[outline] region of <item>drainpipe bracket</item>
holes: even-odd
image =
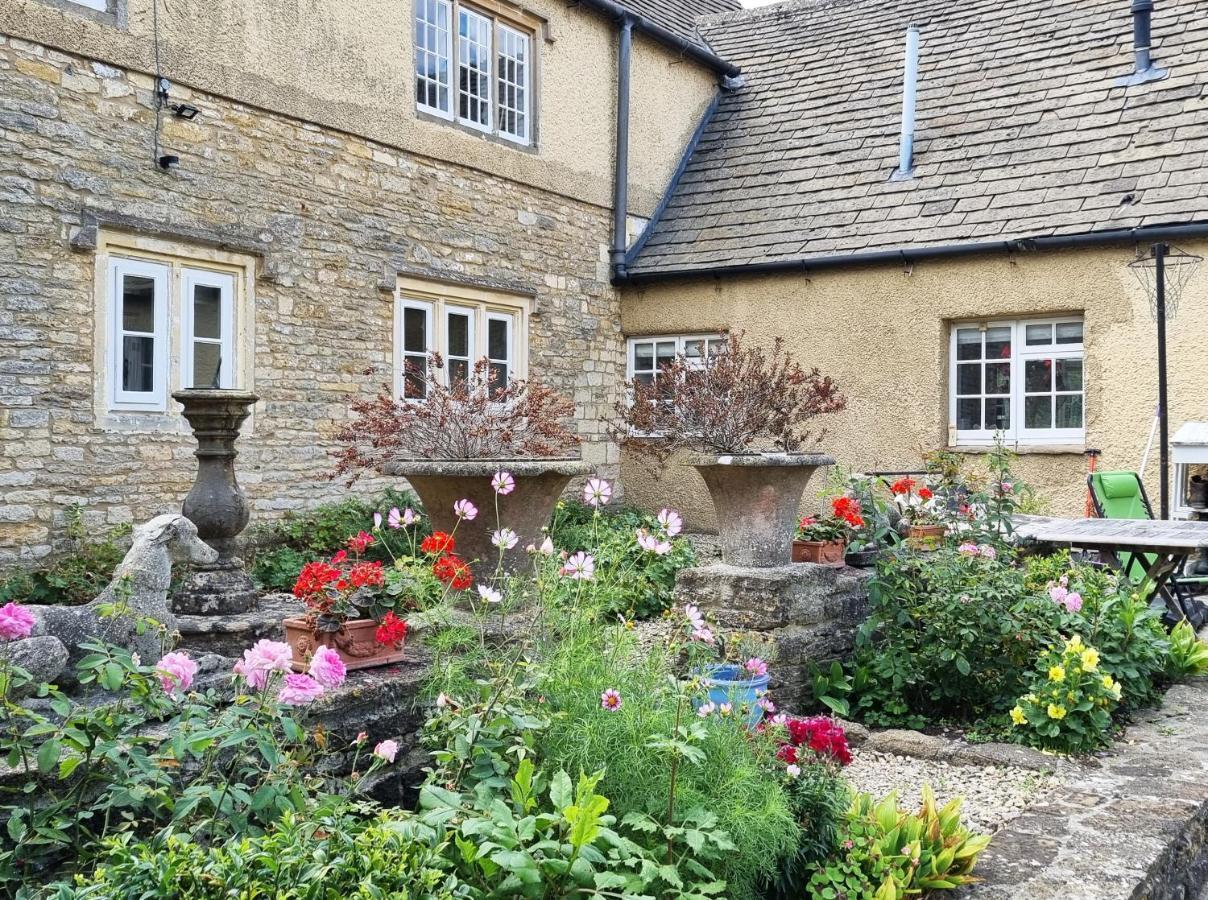
[[[1113,84],[1117,87],[1128,87],[1161,80],[1169,77],[1169,70],[1153,66],[1146,69],[1134,72],[1129,75],[1118,78]]]

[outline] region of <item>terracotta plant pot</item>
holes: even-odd
[[[940,525],[913,525],[909,525],[908,540],[913,549],[929,551],[937,549],[940,545],[947,532],[946,526]]]
[[[456,460],[438,461],[400,460],[385,467],[386,474],[405,477],[418,496],[435,530],[452,532],[456,525],[456,553],[470,564],[476,576],[489,575],[495,571],[500,552],[491,542],[492,532],[501,527],[511,528],[519,536],[515,547],[503,554],[503,571],[511,575],[530,566],[525,547],[542,541],[542,530],[549,522],[556,504],[572,478],[589,474],[594,469],[591,465],[576,459],[528,459],[524,460]],[[517,486],[511,493],[496,497],[490,481],[498,471],[506,471],[514,477]],[[453,510],[454,503],[463,498],[471,501],[478,509],[477,518],[459,524]],[[498,520],[495,511],[498,500]]]
[[[749,454],[716,456],[697,454],[688,461],[702,477],[710,493],[719,527],[723,563],[734,566],[767,568],[788,564],[791,560],[791,550],[784,538],[795,533],[801,499],[807,483],[818,467],[834,464],[833,457],[820,454],[753,453]]]
[[[828,566],[844,566],[844,553],[847,543],[841,539],[829,541],[809,541],[793,540],[792,545],[792,561],[799,563],[810,563]]]
[[[327,632],[316,635],[311,629],[306,620],[301,618],[288,618],[283,621],[286,638],[293,652],[293,667],[295,671],[302,672],[307,670],[312,656],[319,646],[327,646],[336,650],[348,670],[368,668],[398,662],[404,658],[404,639],[392,645],[381,645],[374,639],[378,623],[372,618],[348,620],[340,632]]]

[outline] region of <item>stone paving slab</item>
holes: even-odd
[[[1101,760],[1101,768],[1088,770],[1047,801],[1032,807],[996,835],[975,871],[984,881],[959,893],[962,900],[1202,900],[1208,881],[1208,678],[1171,688],[1162,706],[1128,729],[1122,742]]]

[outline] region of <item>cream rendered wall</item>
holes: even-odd
[[[610,21],[592,11],[553,0],[522,0],[520,8],[548,23],[535,41],[539,57],[538,145],[535,152],[416,115],[413,90],[413,2],[403,0],[160,0],[158,11],[161,69],[171,81],[333,128],[439,160],[459,164],[601,206],[610,207],[615,135],[616,29]],[[714,73],[636,34],[632,81],[631,212],[651,215],[718,83]],[[117,18],[97,15],[66,0],[4,0],[0,5],[0,32],[126,68],[154,72],[152,0],[118,0]],[[495,0],[478,3],[489,11]]]
[[[1102,450],[1100,469],[1137,468],[1150,427],[1157,397],[1155,330],[1144,294],[1125,265],[1134,257],[1132,248],[1122,247],[916,263],[913,267],[883,266],[821,272],[808,278],[797,275],[702,280],[625,290],[622,299],[622,329],[628,336],[745,328],[750,341],[766,342],[783,335],[804,365],[816,365],[837,379],[848,398],[848,410],[825,420],[826,434],[820,446],[845,466],[866,470],[918,469],[920,452],[945,445],[947,438],[948,327],[951,320],[1085,312],[1087,446]],[[1184,420],[1208,420],[1208,269],[1205,265],[1186,289],[1168,336],[1172,435]],[[716,525],[702,483],[692,470],[672,464],[660,478],[652,476],[645,465],[624,453],[622,475],[628,500],[652,507],[672,503],[684,509],[692,526],[707,528]],[[1029,451],[1019,459],[1018,474],[1034,486],[1054,513],[1082,515],[1086,461],[1079,447]],[[1156,504],[1156,448],[1146,481]],[[1183,249],[1208,257],[1208,242],[1189,242]]]

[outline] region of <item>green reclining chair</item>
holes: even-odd
[[[1137,473],[1129,471],[1104,471],[1088,474],[1088,484],[1097,516],[1101,518],[1126,519],[1154,519],[1153,511],[1142,481]],[[1190,585],[1208,585],[1208,576],[1176,575],[1171,576],[1162,593],[1170,592],[1176,605],[1190,619],[1198,604],[1193,602]],[[1124,553],[1120,555],[1121,568],[1134,584],[1140,584],[1145,578],[1145,573],[1156,558],[1153,554]]]

